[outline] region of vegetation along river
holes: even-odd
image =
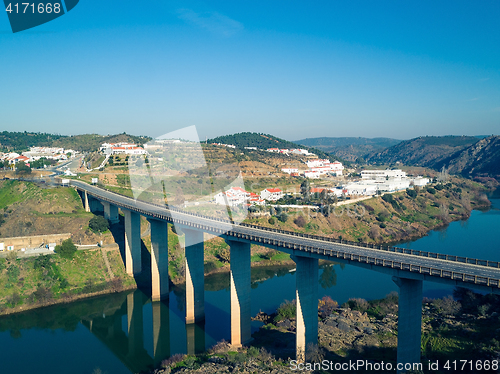
[[[205,324],[186,327],[184,320],[184,291],[180,289],[171,290],[169,302],[152,304],[149,298],[140,291],[116,294],[0,317],[0,353],[2,373],[25,373],[120,374],[145,370],[173,354],[200,351],[212,346],[218,341],[230,338],[230,308],[229,277],[227,273],[206,277],[206,319]],[[430,232],[428,236],[399,245],[407,248],[500,261],[500,189],[490,195],[492,209],[473,212],[467,221],[454,222],[442,229]],[[320,270],[319,297],[327,295],[341,304],[352,297],[370,299],[380,298],[397,289],[390,276],[353,266],[325,265]],[[291,268],[252,268],[252,316],[261,311],[271,313],[285,300],[292,300],[295,296],[295,275]],[[434,298],[451,294],[454,289],[439,283],[424,282],[424,296]],[[253,330],[259,329],[259,322],[253,322]]]

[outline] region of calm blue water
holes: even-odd
[[[52,373],[92,374],[98,368],[108,374],[120,374],[140,371],[151,367],[172,354],[201,351],[224,339],[229,340],[230,334],[229,301],[229,274],[220,274],[206,279],[206,320],[203,326],[185,326],[183,290],[172,290],[168,304],[154,304],[141,292],[107,296],[0,318],[0,359],[3,374]],[[429,233],[427,237],[399,245],[414,249],[466,256],[499,261],[500,255],[500,191],[489,198],[493,203],[492,209],[485,211],[473,211],[469,220],[462,222],[452,222],[448,227]],[[320,297],[327,295],[342,303],[353,297],[369,299],[381,298],[397,288],[389,276],[353,266],[337,264],[323,267],[320,271]],[[261,311],[272,312],[285,300],[295,299],[295,275],[284,268],[269,269],[252,269],[252,315]],[[438,283],[424,282],[424,297],[440,297],[451,293],[454,289]],[[130,334],[127,310],[134,305],[130,326]],[[260,323],[253,323],[253,330],[257,329]],[[159,332],[155,341],[155,330]]]

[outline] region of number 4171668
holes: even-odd
[[[6,12],[10,13],[14,12],[15,13],[59,13],[61,12],[61,3],[39,3],[36,7],[34,3],[9,3],[6,8]]]

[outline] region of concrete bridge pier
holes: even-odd
[[[243,242],[225,239],[230,248],[230,284],[231,306],[231,345],[239,347],[252,341],[251,334],[251,300],[250,296],[251,290],[251,244],[248,242]]]
[[[151,264],[152,286],[152,300],[157,301],[168,297],[169,293],[168,255],[168,227],[166,222],[153,219],[148,219],[151,229]]]
[[[139,292],[134,292],[127,295],[127,307],[128,329],[128,356],[133,357],[138,356],[144,349],[143,320],[143,304],[140,299],[143,295]]]
[[[296,358],[298,362],[304,362],[306,358],[306,351],[309,345],[317,345],[318,339],[318,259],[296,256],[291,256],[292,260],[296,263],[296,310],[297,320],[296,335]]]
[[[101,201],[103,202],[101,202],[104,208],[104,217],[109,220],[111,224],[114,224],[119,222],[118,208],[117,206],[107,202]]]
[[[203,231],[181,228],[185,235],[185,258],[186,264],[185,268],[186,276],[186,323],[189,324],[204,320],[205,316],[204,309],[204,235]]]
[[[421,329],[422,307],[422,291],[423,281],[398,277],[392,277],[393,281],[398,285],[399,289],[398,316],[398,335],[397,358],[397,363],[408,364],[420,363],[421,355]],[[407,370],[398,370],[398,373],[402,373]]]
[[[153,321],[153,336],[154,358],[155,365],[159,365],[161,361],[170,356],[170,340],[169,317],[169,310],[166,306],[161,304],[162,303],[157,301],[152,303]]]
[[[83,199],[84,207],[86,212],[90,212],[91,210],[90,211],[89,197],[87,191],[83,191]]]
[[[142,271],[141,254],[140,220],[140,214],[124,209],[125,223],[125,255],[126,269],[128,274],[133,275],[139,274]]]

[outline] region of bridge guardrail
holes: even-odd
[[[342,244],[358,247],[363,247],[397,253],[407,254],[415,256],[432,258],[475,265],[492,268],[500,268],[499,262],[431,252],[401,248],[399,247],[379,245],[368,243],[358,243],[340,239],[302,233],[272,228],[250,224],[240,223],[240,226],[305,238]],[[316,248],[326,255],[333,257],[342,258],[338,255],[343,254],[343,259],[354,261],[370,263],[379,266],[395,268],[412,272],[417,272],[454,280],[459,280],[466,283],[472,283],[484,285],[491,287],[500,287],[500,280],[492,278],[478,276],[465,273],[444,271],[440,269],[388,260],[380,260],[375,257],[350,254],[350,258],[346,258],[347,253],[338,251]],[[160,215],[143,210],[131,205],[125,204],[121,204],[127,209],[139,212],[147,216],[154,216],[172,222],[175,220],[169,215]],[[215,220],[229,224],[233,224],[231,221],[219,218],[215,218],[182,210],[174,207],[170,207],[167,209],[198,217],[211,220]],[[252,240],[270,244],[285,247],[287,243],[279,240],[262,238],[258,238],[254,237]],[[310,252],[316,247],[299,245],[299,250]],[[167,210],[165,205],[143,202],[147,204],[162,208]],[[131,197],[104,189],[102,190],[113,193],[130,199]],[[103,196],[97,197],[116,204],[116,202]],[[233,236],[238,233],[230,230],[226,235]],[[244,234],[239,234],[249,238],[252,235]],[[183,221],[179,223],[183,223],[189,225],[191,222]],[[359,259],[365,257],[365,262]],[[269,243],[270,239],[274,243]],[[296,245],[293,244],[295,250]]]

